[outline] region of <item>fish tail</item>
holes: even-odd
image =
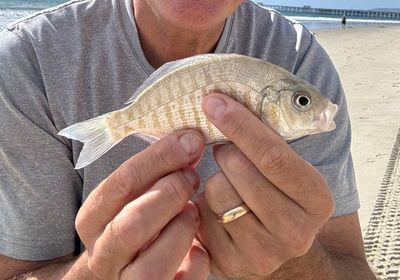
[[[105,116],[100,116],[91,119],[74,124],[65,128],[58,133],[58,135],[83,142],[84,144],[83,148],[79,156],[78,160],[76,164],[75,169],[79,169],[84,167],[88,165],[99,158],[119,142],[123,139],[115,139],[108,128]]]

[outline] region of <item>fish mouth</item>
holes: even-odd
[[[328,132],[333,130],[336,128],[336,124],[333,120],[338,110],[338,106],[337,105],[332,103],[333,102],[329,102],[327,108],[317,117],[317,121],[318,127],[321,131]]]

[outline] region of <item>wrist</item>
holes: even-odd
[[[80,256],[68,261],[62,261],[54,262],[50,264],[44,266],[39,269],[30,272],[22,275],[17,276],[11,279],[30,280],[44,279],[51,280],[57,280],[61,279],[66,280],[97,280],[88,268],[88,256],[86,252],[80,255]]]
[[[321,244],[315,239],[310,249],[303,256],[297,257],[290,259],[286,262],[277,270],[263,279],[264,280],[275,280],[304,279],[335,279],[335,271],[329,254]]]
[[[73,261],[68,264],[65,268],[66,268],[65,274],[64,274],[62,279],[65,280],[98,280],[98,278],[89,270],[88,263],[88,256],[87,251],[85,251],[78,257]]]

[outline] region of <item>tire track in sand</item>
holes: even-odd
[[[366,232],[364,240],[366,253],[369,262],[379,279],[392,280],[400,279],[400,129],[399,129],[381,186]]]

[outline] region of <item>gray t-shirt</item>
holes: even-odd
[[[79,250],[79,242],[74,227],[74,220],[79,207],[94,187],[127,159],[149,145],[133,135],[127,138],[98,160],[82,170],[74,170],[74,165],[82,147],[81,143],[62,138],[56,133],[67,126],[123,107],[125,102],[154,70],[143,55],[133,17],[130,0],[76,0],[60,6],[47,10],[8,26],[1,31],[0,40],[0,254],[19,259],[38,261],[55,258]],[[311,33],[300,24],[292,22],[273,11],[260,7],[246,0],[227,21],[222,35],[215,49],[216,53],[239,53],[263,59],[285,68],[315,85],[330,99],[339,106],[339,113],[336,119],[337,129],[332,132],[305,137],[289,143],[302,157],[313,165],[324,175],[332,190],[336,204],[335,217],[357,211],[359,203],[350,151],[350,124],[344,96],[338,75],[330,59]],[[208,146],[204,159],[198,167],[203,182],[217,170]]]

